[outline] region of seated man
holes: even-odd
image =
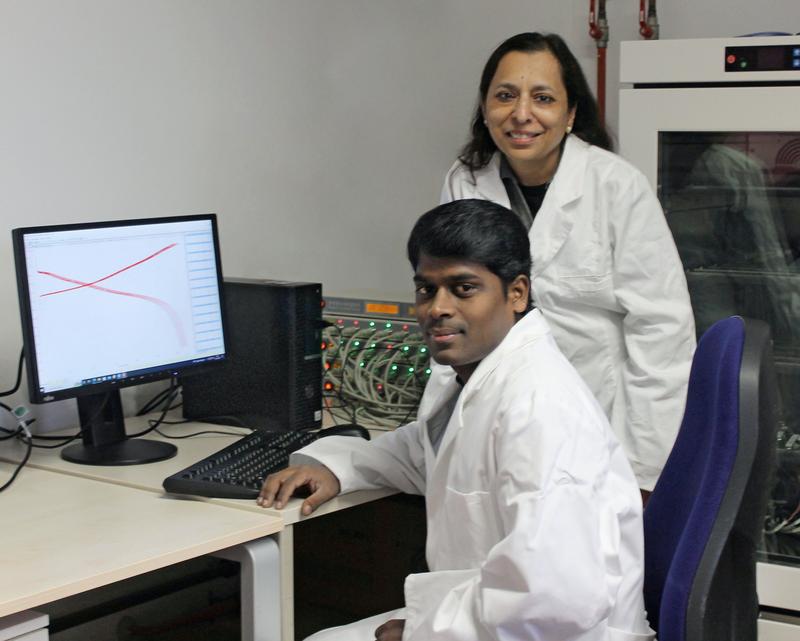
[[[501,206],[481,200],[459,200],[438,207],[420,217],[408,240],[408,255],[415,273],[417,318],[436,365],[425,390],[417,420],[368,442],[341,435],[318,440],[293,458],[314,463],[291,467],[267,478],[258,500],[261,505],[283,507],[295,490],[305,485],[311,492],[301,508],[305,515],[340,492],[385,486],[426,497],[428,572],[406,577],[404,609],[315,634],[312,639],[446,640],[629,641],[654,638],[645,619],[642,592],[643,548],[641,501],[637,483],[598,403],[557,347],[540,312],[531,307],[529,285],[531,263],[528,236],[517,216]]]

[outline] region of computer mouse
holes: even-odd
[[[318,432],[318,437],[325,437],[337,435],[360,437],[370,441],[370,434],[366,428],[357,424],[340,424],[327,428],[323,429]]]

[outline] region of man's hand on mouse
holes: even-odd
[[[337,495],[340,490],[340,485],[336,476],[325,466],[302,465],[289,467],[268,476],[263,485],[256,503],[265,508],[274,507],[281,510],[297,489],[305,487],[311,492],[303,502],[301,512],[304,516],[308,516],[319,506]]]

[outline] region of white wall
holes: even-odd
[[[0,294],[7,304],[0,320],[0,388],[9,387],[21,343],[9,230],[17,226],[216,211],[219,215],[224,270],[227,275],[321,281],[328,294],[363,292],[386,296],[410,296],[409,270],[403,255],[404,240],[416,216],[436,204],[443,175],[464,142],[482,65],[489,52],[505,37],[523,30],[556,31],[568,40],[594,85],[595,46],[587,33],[588,1],[567,0],[135,0],[0,0],[0,212],[5,230],[0,237]],[[660,7],[663,38],[717,36],[777,28],[797,18],[795,0],[765,1],[732,10],[726,0],[673,0]],[[608,0],[612,42],[609,55],[608,114],[615,131],[618,41],[637,38],[637,1]],[[72,420],[71,404],[50,414],[50,428]]]

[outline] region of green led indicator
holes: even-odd
[[[426,375],[430,375],[432,371],[430,368],[427,368],[425,371],[425,373]]]
[[[392,323],[388,322],[385,325],[386,329],[391,329],[392,325]]]
[[[427,348],[425,347],[421,347],[419,351],[420,353],[424,353],[423,354],[427,352]]]
[[[409,367],[408,370],[409,373],[414,373],[414,371],[415,371],[413,367]]]
[[[365,363],[366,362],[362,361],[359,363],[360,367],[365,367]]]
[[[410,346],[405,346],[402,348],[404,352],[408,352],[410,348],[408,347]]]
[[[14,408],[12,412],[15,418],[20,419],[24,418],[28,413],[28,408],[21,405]]]
[[[355,347],[361,346],[360,345],[360,341],[354,341],[354,343],[353,343]]]
[[[370,346],[371,348],[375,348],[376,347],[376,343],[372,343]]]
[[[398,368],[398,366],[396,365],[392,365],[391,367],[391,371],[396,371]]]
[[[375,327],[375,323],[374,321],[370,321],[369,323],[369,327]]]

